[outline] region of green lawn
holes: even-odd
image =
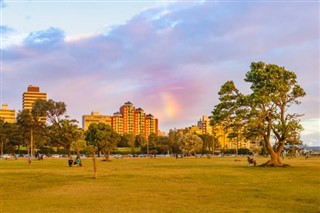
[[[320,159],[315,157],[307,159],[302,158],[286,159],[283,163],[291,164],[289,168],[272,168],[248,167],[246,157],[239,157],[240,162],[230,157],[217,157],[212,159],[202,158],[185,158],[181,159],[169,158],[143,159],[145,158],[117,159],[107,163],[98,158],[98,179],[93,179],[93,168],[91,159],[83,159],[84,167],[67,167],[67,159],[46,159],[42,161],[33,161],[30,167],[26,159],[10,160],[0,160],[1,178],[1,213],[14,212],[65,212],[69,213],[96,212],[232,212],[320,212]],[[257,158],[258,163],[266,162],[267,158]]]

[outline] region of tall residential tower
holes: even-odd
[[[25,110],[30,110],[31,112],[34,102],[39,99],[42,100],[47,100],[47,94],[43,92],[40,92],[40,90],[38,86],[35,86],[29,85],[27,90],[28,91],[23,93],[23,99],[22,103],[23,103],[22,109]]]

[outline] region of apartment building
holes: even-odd
[[[135,133],[134,130],[135,107],[134,106],[131,102],[127,102],[122,106],[120,108],[120,113],[122,114],[123,122],[123,133],[126,134],[133,134]]]
[[[96,123],[100,122],[112,125],[113,130],[117,132],[122,135],[124,134],[143,135],[146,139],[152,133],[158,134],[159,130],[158,129],[158,119],[154,117],[154,116],[150,114],[146,115],[143,109],[139,108],[136,109],[134,105],[130,102],[126,102],[120,108],[119,112],[114,113],[112,116],[96,114],[86,115],[83,116],[83,129],[86,130],[90,124],[96,122]]]
[[[16,119],[15,118],[15,110],[11,109],[8,108],[8,104],[2,104],[2,108],[0,110],[0,119],[1,119],[5,122],[10,123],[14,123]]]
[[[145,135],[146,129],[146,114],[145,114],[143,109],[139,108],[135,110],[134,115],[134,135]]]
[[[115,112],[111,118],[111,122],[113,130],[122,135],[123,135],[123,117],[121,113],[120,112],[116,112],[116,114]]]

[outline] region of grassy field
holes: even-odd
[[[1,160],[1,213],[14,212],[34,213],[41,212],[66,212],[70,213],[93,212],[227,212],[320,212],[320,158],[305,158],[286,159],[283,163],[288,163],[292,167],[284,168],[270,168],[248,167],[246,157],[238,157],[236,162],[233,157],[218,157],[209,159],[205,158],[185,158],[181,159],[167,158],[145,159],[146,158],[116,159],[111,162],[104,162],[99,158],[98,163],[98,179],[93,179],[93,168],[91,159],[83,159],[84,167],[67,167],[67,159],[46,159],[42,161],[33,161],[30,167],[26,159],[10,160]],[[257,158],[258,163],[266,162],[266,158]]]

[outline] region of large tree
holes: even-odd
[[[263,138],[265,146],[271,157],[271,159],[264,165],[269,166],[283,166],[280,159],[280,156],[286,142],[299,134],[303,127],[299,124],[299,117],[302,115],[288,111],[289,107],[295,104],[300,104],[299,98],[305,96],[305,92],[297,82],[297,77],[295,73],[277,65],[271,64],[266,64],[263,62],[253,62],[250,67],[250,71],[246,75],[245,81],[251,83],[251,88],[252,92],[248,97],[248,103],[250,107],[250,113],[254,119],[251,119],[251,122],[256,124],[257,129]],[[272,145],[272,136],[276,138],[274,148]]]
[[[56,102],[50,99],[49,101],[39,99],[35,102],[31,112],[33,120],[37,123],[37,128],[41,129],[44,135],[50,138],[55,143],[59,146],[63,147],[67,150],[70,156],[70,148],[72,143],[81,139],[82,135],[82,129],[77,126],[78,122],[74,119],[69,119],[66,113],[66,106],[64,102]],[[47,118],[45,123],[43,118]]]
[[[269,161],[262,165],[269,166],[284,166],[281,162],[280,156],[286,142],[293,140],[293,138],[299,138],[299,132],[303,129],[299,122],[300,115],[289,111],[289,107],[294,104],[300,104],[299,98],[305,96],[305,92],[297,82],[295,73],[277,65],[271,64],[266,64],[263,62],[252,62],[250,70],[246,75],[245,81],[251,83],[251,87],[252,93],[248,95],[231,95],[237,91],[233,83],[228,82],[223,85],[219,93],[221,102],[214,109],[213,114],[212,125],[219,121],[229,121],[224,118],[231,118],[243,126],[242,131],[248,139],[254,139],[258,140],[262,137],[264,147],[271,157]],[[275,137],[275,141],[271,140]]]

